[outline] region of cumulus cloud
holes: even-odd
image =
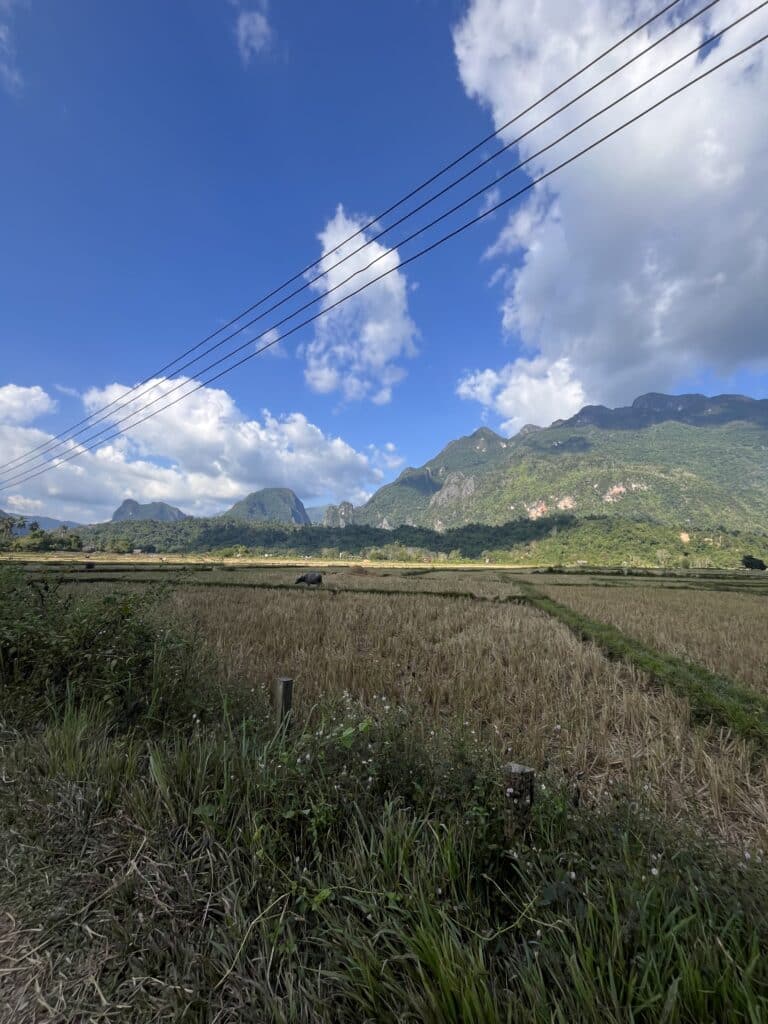
[[[23,88],[23,79],[17,63],[11,23],[11,19],[16,0],[0,0],[0,83],[6,91],[12,94],[18,93]]]
[[[368,447],[371,454],[371,460],[373,464],[381,467],[388,472],[390,472],[401,467],[405,461],[404,457],[397,451],[396,445],[392,442],[387,442],[381,447],[371,444]]]
[[[55,410],[56,402],[39,386],[26,387],[13,384],[0,386],[0,424],[17,423],[29,423],[43,414]]]
[[[768,47],[762,46],[730,64],[548,180],[511,213],[488,257],[501,263],[503,329],[534,358],[578,369],[579,386],[599,401],[625,402],[643,391],[675,387],[676,382],[706,372],[724,377],[743,367],[767,363],[768,208],[764,197],[768,174],[768,134],[765,130],[765,97],[768,93]],[[503,0],[473,0],[453,35],[460,75],[467,93],[488,109],[498,127],[650,14],[652,6],[632,0],[551,0],[545,4],[510,4]],[[521,144],[521,157],[528,156],[749,9],[750,3],[735,0],[691,24]],[[531,177],[542,172],[768,30],[768,11],[764,10],[728,33],[720,44],[684,64],[529,165]],[[600,66],[514,125],[506,136],[517,135],[670,28],[669,20],[649,27]],[[500,387],[494,389],[489,406],[498,410]],[[515,363],[499,372],[500,378],[516,375]]]
[[[369,453],[358,451],[342,439],[325,433],[297,411],[279,417],[265,409],[259,418],[246,417],[226,390],[205,387],[176,406],[116,438],[87,453],[32,481],[10,486],[0,494],[0,508],[12,497],[21,512],[23,502],[41,502],[27,507],[44,510],[47,514],[84,522],[107,518],[125,496],[141,501],[164,500],[198,516],[217,513],[251,490],[275,486],[292,487],[304,501],[349,499],[359,503],[383,480],[383,469]],[[43,431],[7,417],[0,425],[0,449],[9,461],[50,438]],[[83,397],[87,413],[125,395],[129,388],[115,384],[102,389],[90,389]],[[167,393],[184,378],[156,380],[152,397]],[[128,414],[129,406],[113,412],[115,420]]]
[[[238,15],[236,25],[236,33],[238,48],[242,62],[247,66],[253,57],[268,51],[272,41],[272,30],[267,15],[267,3],[263,2],[260,10],[242,10]]]
[[[17,514],[25,515],[38,513],[43,511],[43,500],[28,498],[18,494],[9,495],[5,502],[7,509]]]
[[[386,251],[385,246],[375,242],[335,269],[331,269],[337,262],[360,247],[367,238],[363,235],[344,245],[344,240],[361,229],[367,219],[351,216],[340,205],[319,236],[322,252],[331,253],[321,261],[319,270],[329,272],[311,287],[325,296],[320,307],[327,310],[332,304],[388,270],[392,272],[317,321],[313,339],[302,350],[306,361],[305,378],[310,388],[319,393],[341,392],[347,400],[369,399],[378,405],[391,401],[393,387],[406,375],[400,360],[416,355],[417,329],[408,311],[408,282],[405,274],[399,269],[399,254],[395,251],[385,256],[369,269],[364,269]],[[352,280],[329,294],[329,290],[341,285],[352,274]]]
[[[467,374],[459,382],[456,393],[462,398],[479,402],[483,407],[503,418],[501,429],[513,435],[528,422],[546,426],[556,419],[571,416],[588,402],[581,382],[575,378],[573,368],[566,357],[551,363],[543,356],[531,359],[519,358],[498,370],[487,369]]]

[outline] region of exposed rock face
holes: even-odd
[[[468,498],[475,493],[476,483],[474,476],[468,476],[460,472],[447,474],[442,488],[431,497],[429,503],[430,507],[439,507],[459,502]]]
[[[365,505],[355,510],[355,524],[396,527],[410,523],[433,528],[437,520],[448,529],[474,522],[500,523],[514,515],[539,518],[548,514],[647,516],[664,524],[710,531],[718,524],[739,529],[746,520],[764,527],[768,520],[768,401],[730,395],[641,395],[631,406],[615,409],[599,406],[585,406],[576,416],[537,430],[529,425],[509,439],[484,428],[450,443],[421,467],[405,469],[396,480],[380,488]]]
[[[354,515],[355,509],[351,502],[345,501],[337,505],[329,505],[326,510],[323,519],[323,525],[327,527],[342,528],[354,523]]]
[[[603,496],[602,500],[607,503],[615,502],[621,499],[627,492],[627,488],[623,483],[619,483],[608,488],[608,489]]]

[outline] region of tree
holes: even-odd
[[[25,524],[25,520],[22,516],[4,515],[0,517],[0,548],[9,548],[14,537],[14,531],[23,528]]]
[[[765,571],[768,567],[763,560],[751,555],[744,555],[741,560],[743,568],[754,570]]]

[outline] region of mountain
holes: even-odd
[[[140,504],[132,499],[125,499],[120,506],[116,509],[111,518],[111,522],[118,522],[150,520],[164,522],[174,522],[189,518],[181,510],[164,502],[155,502]]]
[[[29,531],[28,527],[30,523],[36,522],[41,530],[48,531],[53,531],[59,529],[63,526],[69,529],[78,527],[82,524],[72,521],[64,521],[44,516],[39,516],[25,515],[23,518],[25,522],[25,527],[14,531],[15,535],[21,536],[26,535]],[[0,509],[0,518],[7,518],[13,515]]]
[[[443,528],[442,511],[451,507],[459,510],[472,498],[478,481],[493,469],[504,465],[510,442],[488,428],[481,428],[473,434],[450,443],[435,458],[419,468],[406,468],[393,483],[380,488],[367,503],[351,514],[348,503],[329,507],[325,520],[326,525],[337,525],[339,510],[348,509],[346,517],[342,516],[338,525],[344,525],[344,521],[389,528],[404,524]],[[455,526],[470,521],[456,518]]]
[[[320,506],[312,506],[304,507],[311,524],[318,525],[323,523],[326,511],[329,507],[328,505],[324,505]]]
[[[631,406],[612,409],[602,406],[587,406],[569,420],[557,420],[551,426],[594,426],[606,429],[618,429],[633,430],[672,421],[698,426],[722,425],[738,421],[749,422],[768,428],[768,399],[757,400],[749,397],[736,395],[724,395],[709,397],[697,394],[673,396],[656,393],[650,393],[636,399]]]
[[[337,505],[327,505],[322,525],[331,528],[344,528],[355,523],[355,509],[351,502],[344,501]]]
[[[266,488],[252,493],[236,503],[227,511],[221,514],[225,518],[252,521],[269,521],[291,523],[299,525],[310,525],[311,521],[303,504],[294,492],[287,488]]]
[[[354,510],[348,522],[390,528],[405,524],[443,530],[474,522],[495,525],[524,516],[532,520],[563,511],[580,518],[591,515],[645,518],[677,528],[760,530],[768,529],[768,402],[735,395],[716,396],[647,394],[623,409],[589,405],[568,420],[559,420],[544,429],[529,426],[509,440],[485,428],[451,443],[422,467],[405,469],[395,481],[378,490],[366,504]],[[326,522],[333,521],[334,505],[326,513]]]

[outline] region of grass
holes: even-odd
[[[16,1022],[50,1019],[344,1021],[580,1021],[758,1019],[767,1011],[765,869],[743,861],[737,870],[721,852],[618,800],[607,810],[576,813],[565,793],[540,794],[530,822],[509,837],[502,830],[502,797],[493,760],[454,737],[428,744],[402,715],[372,721],[351,709],[344,718],[326,717],[287,740],[274,740],[258,722],[165,737],[162,743],[110,738],[94,714],[71,714],[50,725],[42,736],[20,742],[8,767],[40,776],[32,793],[17,785],[4,811],[4,861],[14,885],[4,884],[5,947],[13,966],[0,991]]]
[[[540,592],[530,585],[522,584],[524,600],[566,624],[579,638],[596,643],[610,658],[618,658],[648,673],[652,678],[688,699],[693,713],[701,719],[718,723],[737,735],[754,742],[764,753],[768,745],[768,698],[759,693],[740,687],[725,677],[713,674],[700,666],[660,652],[624,634],[614,626],[592,619]]]
[[[295,677],[296,701],[307,708],[348,692],[369,714],[384,705],[400,706],[436,734],[457,721],[495,745],[500,755],[554,772],[565,785],[578,781],[585,800],[600,802],[616,786],[649,799],[670,819],[686,815],[722,837],[740,835],[739,842],[768,846],[768,762],[755,756],[752,743],[717,726],[693,722],[688,700],[654,684],[644,672],[618,661],[608,662],[596,646],[586,645],[546,614],[519,605],[462,599],[446,601],[431,595],[329,594],[324,592],[215,590],[193,587],[177,590],[172,601],[183,621],[197,625],[214,657],[219,681],[227,693],[259,692],[273,677]]]
[[[272,562],[255,565],[236,563],[169,563],[161,564],[92,562],[88,569],[81,563],[58,563],[38,561],[25,564],[24,570],[29,579],[46,579],[72,583],[116,582],[149,583],[164,581],[176,584],[193,582],[200,585],[253,586],[284,586],[293,590],[298,575],[306,571],[308,563],[283,565]],[[455,566],[448,568],[400,567],[378,563],[332,564],[319,563],[326,590],[377,590],[420,593],[424,592],[473,594],[477,596],[505,596],[515,592],[515,573],[502,569],[479,569],[475,566]]]
[[[712,673],[726,676],[768,696],[768,645],[766,641],[766,606],[758,595],[743,593],[697,593],[625,588],[619,593],[591,587],[581,587],[566,591],[542,586],[543,592],[590,618],[605,622],[667,654],[700,665]]]
[[[686,701],[652,687],[643,673],[605,658],[548,616],[527,607],[431,596],[197,589],[102,593],[101,587],[39,595],[17,577],[5,576],[0,597],[0,1021],[19,1024],[47,1021],[336,1022],[696,1022],[707,1020],[758,1022],[768,1017],[768,869],[763,861],[766,780],[743,741],[692,725]],[[527,759],[540,770],[531,816],[508,811],[500,763]],[[284,671],[296,677],[296,717],[290,731],[274,731],[263,684]]]

